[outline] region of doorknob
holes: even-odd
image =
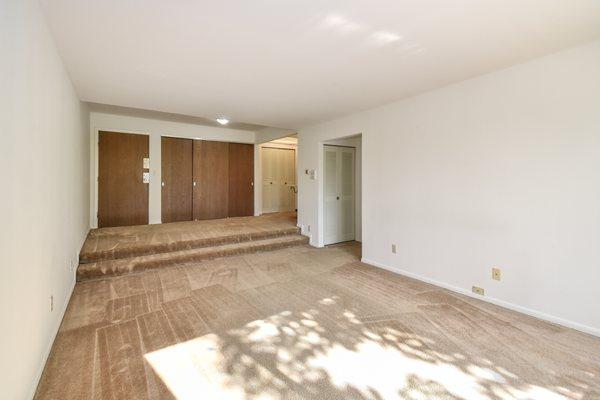
[[[196,182],[193,182],[193,186],[195,187],[196,186]]]

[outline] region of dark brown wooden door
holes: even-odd
[[[143,159],[149,157],[149,139],[147,135],[110,132],[99,131],[99,138],[98,216],[98,227],[138,225],[148,224],[148,197],[149,191],[148,184],[143,182],[143,173],[148,171],[143,168]]]
[[[192,174],[193,170],[193,139],[188,139],[161,137],[161,163],[162,167],[161,198],[161,218],[163,223],[183,221],[191,221],[193,215],[192,204],[193,178]]]
[[[244,216],[250,216],[254,214],[254,146],[251,144],[246,144],[230,143],[229,148],[229,217]]]
[[[227,218],[229,207],[228,201],[229,189],[228,185],[229,173],[229,143],[223,142],[195,140],[193,154],[193,178],[195,185],[193,189],[193,217],[197,220],[206,219]]]

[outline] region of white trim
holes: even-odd
[[[28,397],[28,398],[32,400],[35,395],[47,361],[57,336],[61,325],[63,320],[66,313],[67,307],[70,301],[76,282],[74,273],[73,276],[67,298],[61,308],[60,313],[60,318],[57,319],[57,323],[53,329],[53,334],[42,359],[34,380],[34,384],[33,384]]]
[[[415,279],[437,286],[480,300],[524,314],[569,328],[600,337],[600,329],[592,327],[558,317],[535,310],[521,306],[495,298],[477,295],[466,289],[425,277],[393,267],[370,260],[363,257],[360,262],[390,271],[394,273]]]

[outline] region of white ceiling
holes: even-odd
[[[272,126],[295,128],[380,105],[453,82],[501,68],[595,38],[600,35],[600,0],[213,0],[41,0],[62,56],[81,100],[92,102],[211,118],[223,115],[233,121]]]

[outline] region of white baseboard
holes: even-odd
[[[75,275],[73,275],[73,279],[70,285],[64,304],[63,303],[60,310],[60,318],[58,318],[56,323],[52,331],[53,333],[40,364],[31,389],[28,398],[33,399],[43,372],[45,366],[53,345],[66,312],[67,307],[71,298],[76,282]]]
[[[596,336],[600,338],[600,329],[592,327],[558,317],[495,298],[477,295],[466,289],[452,285],[402,270],[398,268],[386,265],[362,257],[361,261],[367,264],[418,280],[437,286],[480,300],[484,301],[515,311],[540,319]]]

